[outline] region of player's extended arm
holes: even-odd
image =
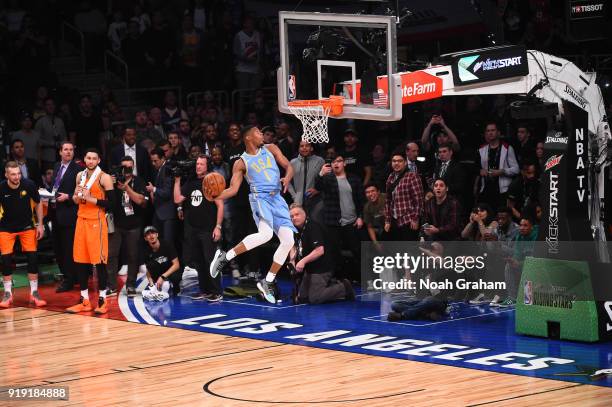
[[[294,171],[292,166],[287,158],[286,158],[277,145],[273,144],[267,145],[268,150],[272,153],[275,159],[280,166],[285,169],[285,177],[281,179],[283,186],[283,193],[286,193],[289,185],[294,175]]]
[[[232,197],[236,195],[239,189],[243,179],[246,169],[243,160],[240,159],[235,162],[233,168],[233,173],[232,177],[230,181],[230,186],[223,191],[214,199],[224,200]]]

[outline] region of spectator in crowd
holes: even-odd
[[[177,160],[183,160],[187,158],[187,152],[185,148],[181,142],[179,134],[174,131],[168,132],[168,141],[170,145],[172,152],[172,159]]]
[[[104,42],[107,31],[107,24],[106,19],[103,13],[91,4],[89,0],[85,0],[80,3],[79,10],[75,15],[74,20],[74,24],[85,37],[86,60],[89,67],[99,66],[101,62],[101,58],[99,50],[104,49]]]
[[[24,145],[27,159],[31,159],[40,164],[41,140],[41,135],[39,131],[32,129],[33,123],[31,116],[27,113],[22,116],[21,126],[20,130],[13,132],[11,139],[12,141],[18,139],[22,141]]]
[[[276,144],[276,135],[275,128],[272,126],[265,126],[262,130],[263,135],[265,144]]]
[[[366,185],[370,182],[372,175],[372,164],[370,158],[370,154],[358,146],[358,137],[357,132],[353,129],[347,129],[344,133],[344,147],[337,153],[343,156],[347,173],[356,175],[362,181],[362,185]]]
[[[143,79],[143,71],[146,65],[145,50],[145,44],[142,35],[140,31],[138,22],[131,19],[127,25],[127,34],[121,43],[121,47],[120,52],[121,56],[126,62],[129,68],[129,79],[130,85],[134,85],[138,86],[145,82]]]
[[[166,160],[168,160],[172,159],[174,155],[174,151],[171,146],[169,141],[166,139],[162,139],[156,146],[156,148],[159,148],[163,153]]]
[[[49,192],[53,192],[53,187],[54,177],[53,168],[45,168],[41,175],[42,181],[42,188]]]
[[[315,188],[323,193],[323,221],[329,233],[329,249],[335,262],[335,269],[339,271],[339,275],[347,276],[346,270],[342,270],[341,259],[341,251],[344,245],[348,248],[352,254],[351,265],[348,269],[352,280],[358,280],[357,272],[359,268],[358,264],[360,257],[360,235],[359,231],[363,226],[362,216],[363,208],[363,188],[360,180],[356,175],[346,173],[343,156],[338,154],[330,164],[323,165],[315,181]]]
[[[146,30],[150,28],[151,24],[151,19],[149,15],[145,10],[140,3],[136,2],[133,8],[133,15],[130,19],[130,21],[135,21],[138,25],[139,31],[142,35]]]
[[[538,174],[542,174],[544,170],[544,142],[539,142],[536,144],[535,153],[535,157],[537,161],[538,169]]]
[[[151,140],[155,144],[162,140],[162,134],[153,127],[148,124],[152,122],[150,122],[146,110],[141,110],[136,112],[135,117],[135,127],[137,143],[142,145],[141,143],[145,140]]]
[[[517,127],[516,140],[515,147],[516,157],[519,164],[521,164],[527,160],[532,160],[535,156],[536,145],[535,140],[531,137],[531,132],[527,124],[521,122]]]
[[[452,241],[460,239],[461,227],[460,220],[461,208],[458,200],[449,194],[448,188],[444,180],[439,178],[434,181],[433,188],[433,198],[425,202],[423,216],[421,224],[422,231],[426,240],[441,241]]]
[[[519,232],[514,243],[514,248],[512,256],[506,258],[505,276],[506,278],[507,296],[506,300],[499,304],[500,307],[510,307],[515,305],[518,291],[518,286],[521,275],[523,263],[526,257],[532,255],[534,246],[538,233],[538,229],[534,225],[534,221],[527,217],[522,217],[519,224]]]
[[[521,176],[514,179],[508,188],[507,195],[507,206],[512,209],[512,215],[514,219],[520,219],[523,211],[528,208],[535,205],[539,200],[540,183],[538,170],[536,165],[533,161],[525,160],[521,167]]]
[[[40,134],[40,158],[42,166],[49,165],[54,165],[57,159],[58,146],[68,138],[64,121],[56,115],[56,104],[53,98],[47,97],[44,102],[45,112],[45,116],[41,117],[36,123],[35,128]]]
[[[202,78],[207,76],[207,67],[202,65],[202,55],[204,43],[204,36],[202,31],[194,26],[193,16],[187,12],[183,17],[182,25],[182,29],[180,33],[179,48],[180,63],[182,79],[188,92],[200,90],[204,82]]]
[[[180,120],[189,120],[186,112],[178,106],[178,102],[177,97],[175,92],[169,89],[164,96],[164,107],[161,111],[161,121],[163,126],[166,133],[173,131],[178,131],[179,124]]]
[[[507,191],[513,177],[519,173],[519,168],[513,148],[507,143],[500,141],[500,134],[496,122],[488,122],[485,128],[485,144],[479,148],[480,171],[479,186],[479,201],[485,202],[494,207],[500,206],[500,204],[505,202]]]
[[[255,22],[253,17],[248,15],[243,18],[242,30],[237,33],[234,37],[233,44],[233,52],[235,60],[236,89],[256,89],[260,87],[262,82],[261,61],[263,50],[263,43],[259,32],[255,28]]]
[[[172,194],[173,188],[173,183],[171,174],[164,153],[160,148],[156,148],[150,153],[151,163],[155,171],[152,178],[154,182],[149,182],[146,187],[148,193],[154,209],[153,225],[159,231],[162,238],[168,242],[172,243],[176,242],[177,216]]]
[[[465,170],[460,162],[454,159],[454,151],[451,144],[447,143],[439,145],[438,149],[438,161],[433,172],[433,179],[441,178],[448,189],[448,193],[458,199],[461,199],[465,194],[466,177]]]
[[[55,194],[55,200],[51,200],[49,206],[49,215],[52,223],[53,248],[60,272],[63,278],[61,283],[55,291],[59,293],[72,290],[77,280],[77,270],[73,258],[73,252],[74,238],[78,207],[73,200],[73,196],[76,186],[76,176],[81,168],[74,160],[74,145],[68,141],[62,141],[59,150],[60,161],[54,165],[54,173],[53,190]]]
[[[131,127],[129,127],[124,130],[123,137],[123,143],[114,147],[111,151],[111,165],[116,166],[120,165],[124,157],[127,156],[131,157],[133,162],[133,175],[137,175],[145,183],[151,181],[151,165],[148,153],[145,149],[136,143],[137,137],[135,129]]]
[[[144,208],[147,204],[145,182],[142,178],[136,175],[136,167],[134,159],[130,155],[126,155],[119,160],[122,168],[123,180],[113,176],[115,200],[112,210],[114,217],[114,232],[109,234],[108,286],[107,297],[117,293],[117,275],[119,267],[119,255],[121,251],[128,267],[126,286],[127,296],[134,296],[136,292],[136,278],[138,271],[139,261],[138,254],[140,237],[145,220]]]
[[[152,129],[156,130],[159,134],[162,140],[166,138],[166,131],[162,123],[162,110],[158,107],[153,107],[149,112],[149,119],[152,123]]]
[[[355,300],[355,294],[350,281],[346,279],[339,281],[333,279],[333,263],[327,250],[325,229],[317,222],[307,217],[305,210],[298,203],[293,203],[290,208],[291,221],[298,231],[295,235],[295,243],[290,253],[290,261],[297,275],[301,277],[297,295],[297,302],[315,304],[320,304],[340,300]]]
[[[144,252],[146,271],[146,276],[149,284],[142,293],[143,299],[156,301],[168,299],[171,293],[170,289],[178,287],[180,279],[176,271],[180,269],[179,261],[176,250],[172,242],[166,239],[160,239],[158,230],[153,226],[147,226],[144,230],[144,238],[147,243]]]
[[[385,211],[386,201],[386,194],[380,192],[378,185],[374,183],[371,183],[365,186],[365,195],[367,200],[364,206],[364,223],[367,229],[368,235],[373,244],[380,250],[380,242],[384,240]]]
[[[10,159],[17,163],[21,172],[21,179],[28,179],[34,182],[34,185],[41,186],[41,175],[37,160],[26,158],[26,153],[23,141],[20,139],[13,139],[10,146]]]
[[[171,77],[171,71],[174,55],[175,57],[175,37],[166,23],[161,11],[153,13],[152,24],[143,34],[143,38],[145,53],[145,59],[149,67],[147,70],[150,75],[149,83],[152,85],[163,85],[167,84]]]
[[[192,144],[189,149],[188,155],[188,159],[192,160],[196,160],[199,156],[203,154],[201,145],[196,144]]]
[[[181,187],[181,177],[175,177],[173,194],[175,203],[183,213],[184,227],[184,263],[189,266],[193,266],[198,272],[198,277],[200,292],[194,299],[204,299],[210,302],[219,302],[222,298],[221,275],[220,272],[214,279],[209,272],[210,266],[221,238],[223,215],[223,201],[218,200],[211,202],[204,198],[202,191],[202,183],[205,176],[208,172],[208,156],[199,156],[196,162],[196,178],[189,180]]]
[[[389,174],[389,164],[385,149],[383,145],[377,142],[372,149],[371,157],[372,161],[372,172],[371,183],[375,183],[379,190],[384,187],[387,178]]]
[[[427,181],[426,177],[427,171],[423,162],[418,160],[420,149],[417,143],[413,142],[406,143],[406,150],[405,150],[407,165],[407,170],[416,174],[420,180],[424,191],[428,189]]]
[[[109,24],[108,28],[107,37],[111,45],[111,49],[115,54],[119,54],[121,50],[122,41],[126,38],[127,34],[127,24],[124,17],[122,10],[117,10],[113,12],[113,21]]]
[[[496,233],[497,239],[503,247],[502,249],[505,254],[510,255],[511,253],[509,249],[512,247],[519,230],[518,225],[513,221],[511,208],[507,207],[501,207],[497,212],[497,223],[498,225]]]
[[[419,178],[417,173],[407,170],[407,162],[401,150],[398,150],[392,154],[391,160],[392,172],[387,179],[386,186],[385,221],[384,230],[388,233],[391,240],[402,241],[414,241],[418,239],[419,223],[419,219],[422,213],[424,197],[421,179]]]
[[[313,154],[313,148],[312,144],[306,141],[302,140],[299,145],[299,152],[298,157],[294,158],[290,162],[294,170],[294,177],[289,185],[288,190],[294,203],[301,205],[312,218],[311,212],[320,200],[319,192],[315,188],[315,179],[324,164],[324,160],[320,157]]]
[[[457,137],[453,131],[447,126],[441,113],[439,112],[434,112],[424,129],[421,138],[421,144],[425,152],[434,151],[438,151],[439,146],[446,143],[450,143],[453,150],[456,153],[460,151],[461,147]]]
[[[177,133],[184,148],[188,151],[192,143],[192,133],[190,124],[189,120],[185,119],[181,119],[179,122]]]
[[[94,112],[91,97],[87,94],[80,97],[79,109],[72,121],[69,133],[69,140],[76,146],[79,151],[83,152],[88,149],[93,148],[99,149],[103,157],[105,156],[106,145],[103,132],[103,124],[100,115]]]
[[[204,150],[203,152],[207,155],[211,155],[212,149],[221,142],[218,139],[218,132],[216,128],[213,124],[207,123],[204,126],[204,138],[201,142],[202,146],[203,146]]]
[[[279,124],[276,128],[276,139],[275,144],[277,144],[284,156],[290,159],[295,158],[296,148],[296,142],[289,124],[285,122]]]

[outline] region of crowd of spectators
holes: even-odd
[[[115,237],[111,239],[110,290],[115,290],[116,274],[122,259],[129,265],[128,290],[133,293],[136,264],[143,260],[119,255],[133,250],[133,244],[146,225],[154,225],[157,235],[179,253],[181,264],[206,272],[211,248],[203,237],[204,258],[191,261],[194,249],[187,241],[197,235],[193,228],[214,228],[214,243],[229,248],[256,229],[250,214],[247,185],[242,186],[237,196],[225,202],[222,219],[199,219],[185,212],[198,208],[203,197],[192,181],[213,170],[229,181],[234,163],[244,151],[239,129],[245,125],[260,126],[267,143],[277,143],[296,173],[285,199],[321,227],[327,260],[321,263],[340,279],[359,280],[361,241],[382,242],[386,240],[443,242],[460,240],[504,242],[508,254],[503,265],[510,287],[506,293],[476,293],[472,301],[482,303],[489,294],[492,305],[512,305],[516,295],[516,275],[527,252],[525,241],[535,240],[541,211],[539,203],[539,176],[542,170],[546,124],[538,120],[519,122],[509,117],[507,108],[511,99],[502,95],[489,97],[450,97],[416,105],[400,124],[340,120],[330,125],[330,144],[313,145],[301,140],[301,127],[293,117],[281,115],[261,91],[255,91],[243,117],[235,117],[208,91],[200,105],[187,107],[174,91],[166,91],[148,107],[127,118],[108,87],[102,86],[97,96],[58,90],[45,72],[31,75],[47,85],[36,87],[18,80],[20,88],[16,102],[20,113],[5,141],[9,148],[6,158],[18,162],[23,176],[52,192],[65,158],[61,152],[68,140],[76,152],[68,160],[78,163],[87,148],[101,150],[103,168],[112,175],[131,167],[128,184],[118,188]],[[156,86],[175,83],[178,77],[186,90],[257,88],[270,81],[268,64],[273,60],[273,40],[268,23],[245,14],[233,2],[197,1],[185,11],[161,4],[147,9],[140,2],[126,4],[107,15],[84,0],[73,13],[73,23],[86,34],[89,64],[98,65],[96,46],[108,47],[128,61],[134,85]],[[11,7],[4,14],[13,53],[13,71],[31,72],[32,66],[47,66],[57,38],[56,27],[41,18],[20,9]],[[234,277],[264,273],[270,261],[263,248],[230,263],[230,271]],[[202,295],[220,297],[218,282],[201,279]],[[176,161],[195,161],[191,175],[176,177]],[[510,2],[503,16],[511,36],[516,19],[512,12],[516,2]],[[68,277],[61,289],[71,289],[70,272],[61,270]],[[337,286],[336,298],[348,289]],[[206,216],[216,216],[213,208],[207,208]],[[0,66],[11,62],[0,57]],[[303,226],[300,212],[295,219]],[[59,19],[57,11],[50,18]]]

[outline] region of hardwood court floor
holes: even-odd
[[[60,385],[69,387],[69,401],[25,402],[0,402],[0,405],[105,406],[225,406],[276,405],[419,406],[466,406],[470,405],[521,406],[525,405],[552,406],[568,405],[585,406],[609,406],[612,399],[612,388],[601,387],[395,359],[212,334],[27,308],[0,310],[0,339],[3,348],[0,366],[0,385]]]

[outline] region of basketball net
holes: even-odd
[[[339,96],[331,96],[329,99],[293,101],[288,103],[289,110],[301,121],[303,129],[302,140],[312,143],[329,143],[328,126],[328,120],[330,115],[339,115],[342,111],[343,101],[343,97]]]

